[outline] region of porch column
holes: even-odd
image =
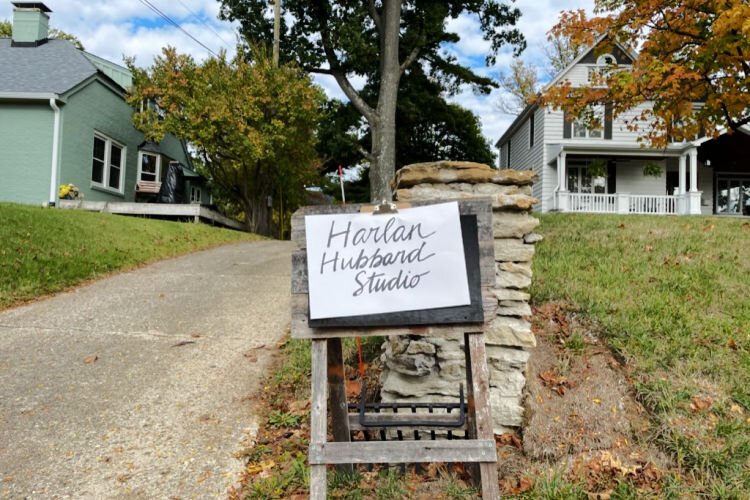
[[[557,209],[562,212],[566,212],[569,211],[569,199],[567,191],[567,183],[566,160],[566,152],[562,151],[557,158],[557,163],[558,183],[559,187],[557,195]]]
[[[689,214],[688,208],[687,191],[687,155],[682,153],[679,157],[678,186],[677,199],[677,214]]]
[[[697,148],[693,148],[688,151],[690,158],[690,193],[698,192],[697,185],[697,169],[698,153]]]
[[[690,159],[690,190],[686,195],[687,209],[687,213],[694,215],[698,215],[701,214],[701,192],[699,192],[697,188],[698,182],[697,172],[698,154],[697,148],[693,148],[688,151]]]

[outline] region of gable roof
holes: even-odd
[[[12,47],[10,38],[0,38],[0,94],[58,94],[63,94],[98,73],[97,67],[78,49],[70,41],[59,39],[51,39],[47,42],[35,47]]]
[[[586,59],[595,51],[596,47],[600,44],[607,38],[607,33],[599,36],[589,48],[583,51],[565,68],[558,73],[549,83],[544,86],[545,91],[560,82],[569,72],[572,68]],[[531,104],[526,106],[522,112],[518,115],[494,145],[499,148],[508,139],[514,134],[532,110],[532,108],[536,109],[537,104]],[[618,41],[613,44],[627,57],[633,62],[637,57],[636,53]]]
[[[569,72],[572,68],[590,56],[603,41],[607,38],[608,34],[602,34],[597,38],[589,48],[583,51],[565,68],[556,75],[544,88],[546,90],[560,82]],[[622,53],[633,61],[637,58],[637,54],[624,45],[616,41],[614,43],[615,48],[619,49]]]

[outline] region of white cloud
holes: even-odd
[[[136,57],[137,64],[149,65],[165,45],[175,46],[180,53],[188,53],[201,61],[211,53],[143,4],[136,0],[117,0],[101,1],[79,0],[45,0],[45,4],[51,9],[50,22],[52,26],[77,36],[88,51],[114,62],[121,63],[123,55]],[[156,7],[179,24],[189,33],[215,52],[224,49],[231,54],[235,52],[236,34],[236,24],[218,20],[219,4],[216,0],[148,0]],[[12,6],[8,0],[0,0],[0,19],[10,19],[12,15]]]
[[[172,45],[180,52],[190,54],[200,60],[210,55],[207,51],[173,26],[167,24],[141,2],[136,0],[43,0],[52,9],[51,24],[55,27],[76,35],[90,52],[115,62],[122,62],[122,55],[135,56],[138,65],[149,65],[164,45]],[[236,24],[218,20],[219,2],[215,0],[148,0],[183,26],[187,31],[216,52],[223,48],[233,53],[236,40]],[[582,8],[591,14],[594,0],[516,0],[515,4],[522,12],[518,27],[527,39],[528,47],[521,57],[527,62],[539,65],[546,59],[543,50],[547,32],[557,21],[560,11]],[[483,40],[478,19],[474,16],[463,15],[447,21],[447,28],[461,35],[461,42],[445,49],[458,58],[459,63],[472,66],[478,74],[496,79],[500,72],[507,69],[512,60],[512,47],[504,47],[498,55],[496,66],[488,68],[483,65],[484,57],[489,49],[489,43]],[[496,104],[502,91],[496,90],[488,95],[475,95],[469,88],[463,88],[459,94],[448,99],[469,109],[479,116],[484,134],[493,145],[515,117],[499,113]],[[315,79],[330,97],[346,99],[332,76],[316,75]],[[9,0],[0,0],[0,19],[11,19],[12,7]],[[357,89],[365,84],[363,77],[353,77],[352,82]]]

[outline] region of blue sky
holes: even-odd
[[[88,51],[115,62],[122,62],[123,56],[135,56],[137,64],[148,65],[163,46],[170,45],[199,59],[207,57],[210,53],[175,27],[163,20],[139,0],[43,0],[52,11],[50,25],[78,36]],[[224,49],[231,53],[236,40],[236,26],[217,19],[219,4],[216,0],[148,0],[214,52]],[[529,46],[521,57],[527,62],[540,65],[544,60],[543,47],[547,31],[553,26],[562,10],[583,8],[590,12],[593,8],[593,0],[518,0],[514,3],[522,12],[519,27],[526,37]],[[512,61],[511,49],[502,50],[495,66],[490,68],[484,66],[484,56],[489,46],[481,37],[478,21],[470,16],[462,16],[449,22],[449,29],[461,35],[461,41],[448,49],[456,55],[461,63],[469,65],[482,74],[496,78]],[[500,113],[496,103],[503,93],[497,89],[487,96],[474,94],[470,88],[463,88],[452,100],[471,110],[480,117],[483,132],[492,145],[515,117]],[[335,83],[329,77],[315,78],[330,96],[343,97]],[[9,0],[0,0],[0,19],[9,19],[12,15],[12,7]],[[362,85],[361,79],[353,78],[354,85]]]

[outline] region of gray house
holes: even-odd
[[[526,107],[497,142],[500,168],[531,169],[537,173],[539,181],[533,187],[535,196],[541,200],[536,210],[571,212],[667,214],[707,214],[750,215],[750,164],[747,160],[750,143],[750,129],[723,135],[717,139],[705,138],[689,142],[671,143],[664,149],[644,147],[637,140],[640,131],[629,129],[625,123],[652,105],[647,103],[632,109],[614,119],[610,105],[595,109],[603,126],[599,128],[588,128],[581,122],[568,118],[562,111],[534,104]],[[574,86],[588,83],[592,75],[615,65],[626,71],[638,55],[616,43],[610,53],[605,51],[602,36],[591,48],[583,53],[548,84],[548,88],[567,80]],[[658,165],[659,175],[644,175],[645,164]],[[595,163],[598,171],[605,169],[605,175],[591,176],[588,169]]]
[[[193,172],[185,143],[169,135],[159,144],[145,142],[143,135],[133,127],[131,118],[133,110],[124,99],[132,82],[130,72],[126,68],[76,48],[70,41],[48,38],[49,9],[40,2],[13,2],[13,38],[0,38],[0,176],[0,201],[55,205],[58,200],[58,189],[61,184],[75,184],[87,201],[135,201],[137,185],[144,195],[158,189],[170,162],[178,162],[184,171],[186,202],[210,203],[204,179]]]

